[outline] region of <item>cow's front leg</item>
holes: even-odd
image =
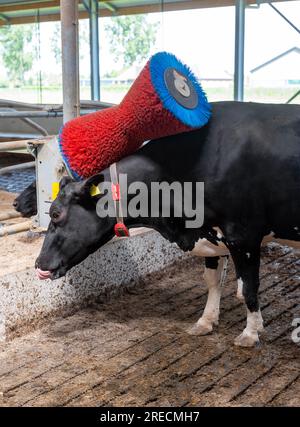
[[[245,347],[251,347],[255,345],[259,342],[259,337],[258,333],[263,331],[263,321],[259,305],[258,297],[259,281],[260,251],[260,243],[251,247],[245,247],[245,245],[234,245],[229,249],[233,258],[238,279],[247,309],[247,323],[246,327],[240,335],[235,340],[235,345]]]
[[[208,296],[206,305],[202,316],[196,323],[188,332],[192,335],[205,335],[213,331],[213,326],[218,325],[219,317],[221,293],[221,287],[223,280],[221,280],[222,274],[225,274],[224,267],[225,262],[227,268],[227,257],[222,257],[220,260],[219,257],[214,257],[208,258],[208,256],[205,260],[205,269],[203,277],[207,286],[208,290]]]

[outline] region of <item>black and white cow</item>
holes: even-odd
[[[117,163],[118,172],[127,174],[128,182],[143,181],[150,190],[150,182],[205,182],[205,213],[203,226],[195,229],[184,227],[184,218],[125,217],[125,223],[129,228],[143,226],[155,229],[171,242],[176,242],[181,249],[206,257],[205,280],[208,286],[208,300],[203,314],[190,332],[194,334],[205,334],[212,331],[214,325],[218,323],[221,291],[219,284],[222,267],[219,257],[230,254],[233,258],[238,280],[238,296],[244,299],[247,309],[247,326],[234,343],[241,346],[252,346],[259,341],[258,333],[264,328],[258,300],[260,253],[261,244],[265,241],[289,242],[291,246],[300,246],[300,106],[226,102],[212,103],[213,111],[209,124],[198,130],[151,141],[137,152]],[[98,218],[96,211],[96,202],[102,195],[91,197],[90,187],[110,180],[109,169],[80,183],[67,178],[62,179],[59,195],[52,205],[50,211],[51,220],[40,255],[36,261],[37,274],[42,279],[54,279],[64,275],[73,266],[79,263],[113,237],[116,220],[110,217]]]

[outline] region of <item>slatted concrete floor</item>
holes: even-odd
[[[205,337],[191,337],[185,331],[198,317],[204,306],[206,293],[202,278],[203,270],[203,260],[192,259],[151,278],[144,285],[109,302],[102,301],[69,317],[52,320],[42,329],[0,345],[0,406],[9,406],[186,406],[194,405],[207,406],[256,406],[281,405],[300,406],[300,347],[291,341],[292,319],[300,316],[300,263],[295,253],[286,249],[275,247],[265,251],[261,272],[262,278],[261,299],[266,328],[266,332],[262,338],[262,345],[254,349],[242,349],[234,347],[233,340],[241,331],[245,323],[245,309],[235,297],[236,287],[232,265],[224,291],[220,325],[214,333]]]

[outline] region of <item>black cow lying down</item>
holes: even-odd
[[[211,332],[219,317],[221,263],[218,258],[230,253],[233,259],[238,279],[238,296],[244,299],[247,309],[247,326],[234,343],[241,346],[253,346],[259,341],[258,333],[264,328],[258,300],[260,253],[261,244],[266,241],[286,242],[292,246],[300,246],[300,106],[226,102],[212,103],[213,114],[209,124],[198,130],[149,142],[135,153],[117,163],[118,173],[127,173],[128,182],[143,181],[149,189],[152,181],[205,182],[205,206],[203,226],[196,228],[185,228],[185,218],[147,217],[132,218],[129,214],[124,221],[129,228],[143,226],[155,229],[171,242],[176,242],[181,249],[206,257],[205,280],[208,286],[208,300],[202,316],[189,332],[201,335]],[[113,216],[101,218],[96,214],[96,203],[104,196],[90,197],[90,187],[110,180],[109,169],[82,182],[77,183],[66,177],[62,179],[59,194],[50,209],[51,220],[40,255],[36,261],[37,274],[42,279],[60,277],[113,237],[116,220]]]
[[[30,217],[37,214],[37,206],[36,185],[36,181],[34,181],[14,200],[13,205],[16,211],[20,213],[24,217]]]

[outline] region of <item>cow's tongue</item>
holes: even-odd
[[[39,280],[43,280],[50,279],[51,277],[51,272],[49,271],[44,271],[38,268],[36,270],[37,278],[38,276]]]

